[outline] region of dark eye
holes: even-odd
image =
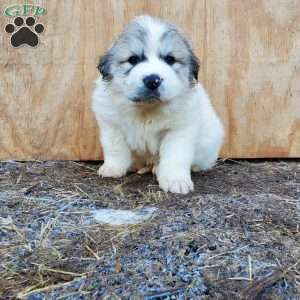
[[[175,57],[171,55],[168,55],[164,57],[165,62],[170,65],[173,65],[176,61]]]
[[[129,57],[128,61],[131,65],[135,65],[139,63],[140,62],[140,58],[136,55],[132,55],[134,56]]]

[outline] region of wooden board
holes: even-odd
[[[90,110],[90,98],[94,80],[97,76],[96,65],[99,57],[131,18],[137,15],[145,13],[165,18],[176,23],[184,28],[191,40],[201,61],[200,76],[213,99],[216,108],[225,123],[227,131],[227,140],[222,152],[222,157],[300,157],[300,0],[126,0],[91,0],[87,1],[75,0],[47,1],[47,15],[39,17],[39,22],[44,23],[46,30],[41,36],[40,45],[36,48],[22,47],[14,50],[9,42],[9,35],[2,30],[0,36],[0,159],[64,159],[87,160],[98,159],[102,157],[98,141],[98,132],[95,120]],[[2,16],[0,20],[1,29],[12,19]],[[0,0],[1,11],[13,1]]]
[[[206,85],[216,105],[227,125],[227,141],[223,151],[223,156],[236,157],[300,157],[300,0],[253,0],[249,1],[235,0],[208,0],[206,4],[206,49],[204,65],[205,69],[204,73]]]

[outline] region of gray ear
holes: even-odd
[[[184,40],[185,43],[188,50],[190,54],[189,66],[190,70],[190,79],[193,80],[198,80],[198,74],[200,67],[200,63],[198,58],[197,57],[194,53],[190,45],[190,43],[186,40]]]
[[[198,74],[200,67],[199,59],[195,56],[195,54],[191,51],[190,65],[191,75],[194,79],[198,80]]]
[[[97,67],[98,69],[102,75],[103,80],[111,80],[112,78],[112,76],[110,72],[111,58],[112,57],[108,54],[103,55],[105,56],[100,57],[100,59],[99,63]]]

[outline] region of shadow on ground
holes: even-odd
[[[97,165],[91,163],[63,162],[2,162],[0,166],[0,299],[7,299],[143,299],[148,300],[171,299],[300,299],[300,235],[299,231],[300,211],[300,162],[285,162],[279,161],[250,163],[245,161],[219,163],[211,172],[194,174],[195,192],[186,196],[166,194],[160,191],[153,176],[132,174],[120,180],[100,179],[96,174]],[[136,210],[144,207],[157,208],[156,213],[150,220],[136,225],[112,226],[97,223],[93,216],[94,209],[107,208]]]

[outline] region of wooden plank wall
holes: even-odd
[[[131,18],[140,14],[149,14],[165,18],[183,27],[192,42],[201,62],[200,77],[212,98],[215,106],[224,121],[227,131],[227,138],[222,153],[223,157],[243,158],[266,157],[300,157],[300,0],[107,0],[63,0],[47,1],[48,14],[39,18],[47,30],[41,35],[41,44],[36,48],[22,47],[16,50],[11,47],[8,34],[0,30],[0,159],[62,159],[91,160],[101,158],[101,152],[98,142],[98,131],[89,105],[93,81],[97,75],[96,65],[99,57]],[[0,0],[1,11],[8,5],[17,1]],[[10,21],[7,17],[0,16],[0,29]]]

